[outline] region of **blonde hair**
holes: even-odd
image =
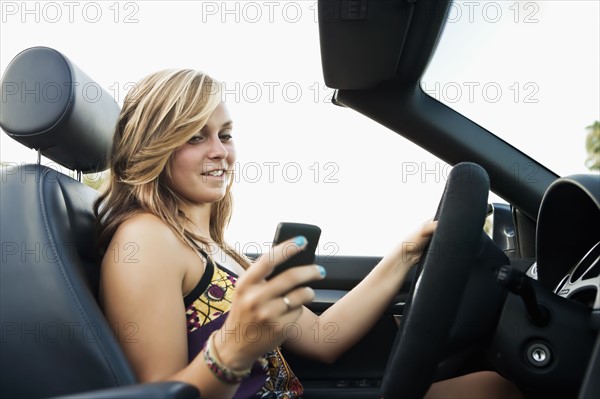
[[[189,230],[189,220],[180,208],[181,200],[168,183],[171,179],[171,162],[174,152],[205,126],[210,116],[222,100],[220,85],[206,74],[191,70],[163,70],[148,76],[137,83],[134,89],[127,94],[117,124],[109,157],[110,173],[108,185],[93,205],[97,226],[97,243],[99,251],[103,255],[118,227],[129,218],[140,213],[151,213],[158,217],[174,231],[178,237],[193,248],[190,238],[208,246],[206,239]],[[230,179],[225,196],[211,205],[209,237],[243,267],[248,267],[249,261],[226,244],[224,240],[224,231],[230,220],[233,206],[231,188],[234,179]]]

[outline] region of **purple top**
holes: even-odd
[[[205,272],[197,285],[184,299],[186,310],[188,345],[188,362],[194,359],[202,349],[210,334],[223,326],[229,311],[238,275],[219,265],[215,265],[205,252],[197,248],[207,261]],[[300,398],[303,393],[303,387],[282,356],[280,350],[276,349],[264,355],[264,362],[256,361],[252,368],[250,376],[242,381],[233,399],[258,398],[280,398],[291,399]],[[244,332],[237,331],[230,334],[240,334]]]

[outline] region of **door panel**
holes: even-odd
[[[401,290],[377,323],[361,341],[331,364],[316,362],[282,349],[286,358],[304,386],[306,398],[379,398],[379,387],[397,330],[397,321],[402,313],[404,304],[414,273],[414,267]],[[382,258],[374,257],[328,256],[330,257],[317,257],[316,263],[325,266],[328,276],[323,280],[312,284],[317,296],[309,308],[318,314],[322,313],[361,281]],[[320,338],[335,339],[335,325]],[[315,330],[307,333],[316,334]]]

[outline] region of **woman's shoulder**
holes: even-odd
[[[161,243],[169,246],[181,243],[181,241],[170,227],[161,219],[155,215],[150,213],[139,213],[130,217],[121,223],[115,232],[113,239],[128,240],[132,239],[138,242],[143,243],[152,244]]]
[[[178,253],[183,249],[185,250],[186,246],[183,242],[167,224],[158,217],[149,213],[139,213],[122,222],[117,229],[107,249],[106,255],[114,255],[107,260],[117,263],[125,263],[125,254],[128,254],[130,263],[142,263],[148,267],[153,264],[163,262],[167,262],[171,264],[177,264]]]
[[[117,229],[117,232],[139,233],[145,229],[150,229],[164,234],[168,231],[174,235],[173,231],[170,228],[164,221],[154,214],[146,212],[141,212],[133,215],[124,220]]]

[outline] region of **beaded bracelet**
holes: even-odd
[[[250,375],[251,371],[251,367],[245,370],[239,371],[233,370],[224,365],[218,355],[213,341],[214,341],[217,331],[214,331],[209,337],[206,342],[203,349],[204,351],[204,359],[209,368],[216,377],[221,381],[227,384],[237,384]]]

